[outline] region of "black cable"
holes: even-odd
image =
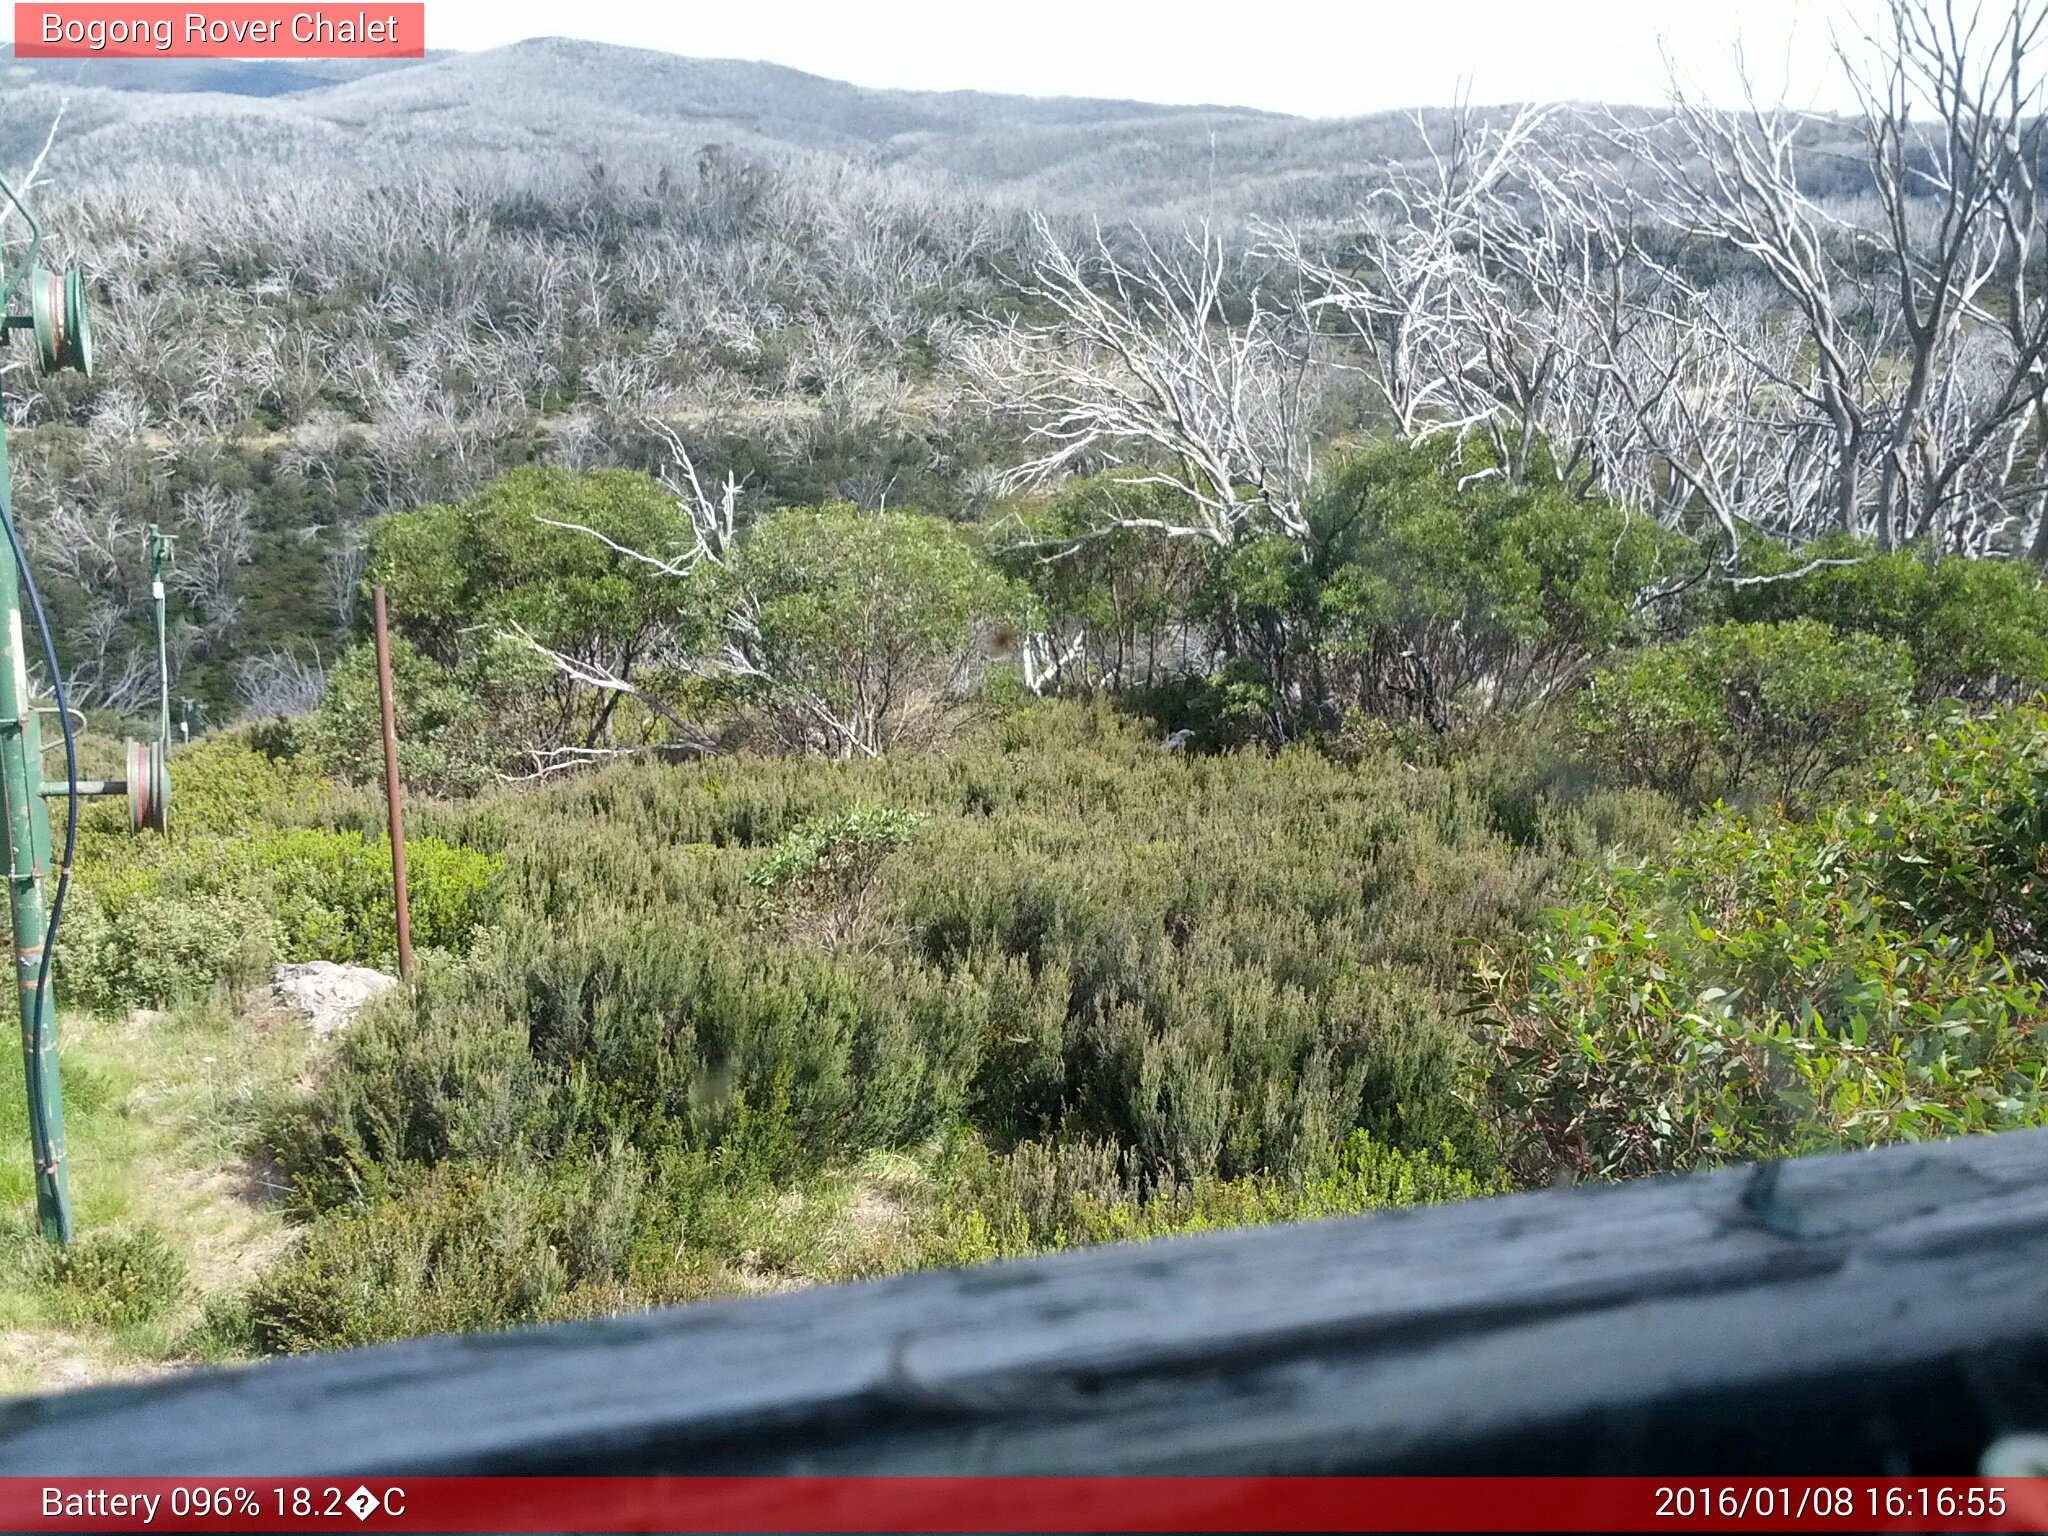
[[[32,612],[51,677],[64,740],[67,776],[67,812],[64,848],[46,928],[36,986],[30,1092],[30,1117],[44,1137],[48,1128],[42,1125],[42,1064],[44,1011],[55,939],[67,891],[75,847],[78,811],[76,746],[67,695],[46,615],[12,517],[0,512],[0,526],[4,529]],[[32,796],[40,793],[40,763],[27,765],[37,781],[28,787]],[[18,704],[25,713],[31,706],[26,696]],[[32,840],[35,800],[29,807]]]

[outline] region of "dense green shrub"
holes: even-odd
[[[1938,925],[1951,933],[1991,935],[2000,950],[2037,980],[2048,981],[2048,710],[2023,706],[1982,718],[1960,714],[1919,739],[1904,742],[1881,776],[1882,791],[1870,805],[1843,807],[1836,820],[1866,827],[1862,835],[1882,856],[1883,890],[1900,925]]]
[[[657,563],[687,556],[695,540],[688,519],[671,494],[650,476],[613,470],[579,474],[556,468],[525,467],[504,475],[463,505],[422,507],[372,523],[368,579],[386,585],[392,626],[426,655],[450,668],[497,630],[516,626],[550,649],[629,679],[654,638],[684,612],[688,581]]]
[[[1819,560],[1851,563],[1822,565],[1792,579],[1762,580],[1734,587],[1726,596],[1730,617],[1752,622],[1811,618],[1841,631],[1872,634],[1898,642],[1912,651],[1922,700],[1956,697],[1976,700],[2025,698],[2048,684],[2048,589],[2028,562],[1946,556],[1932,559],[1920,551],[1882,552],[1867,541],[1836,537],[1791,549],[1760,538],[1745,546],[1744,576],[1763,577],[1798,571]]]
[[[63,999],[98,1010],[161,1005],[222,983],[235,989],[259,981],[285,952],[282,927],[263,894],[256,890],[196,889],[167,872],[161,887],[134,886],[109,900],[102,896],[87,873],[68,898],[54,966]]]
[[[322,959],[358,964],[390,963],[398,952],[390,838],[369,840],[350,832],[303,828],[267,834],[224,856],[248,858],[255,879],[270,890],[270,908],[283,926],[283,950],[291,959]],[[449,845],[433,837],[406,838],[410,926],[417,946],[460,949],[489,918],[495,861],[486,854]]]
[[[1386,719],[1416,719],[1441,732],[1471,718],[1511,711],[1554,695],[1612,650],[1636,638],[1646,623],[1639,598],[1690,554],[1686,541],[1612,503],[1575,496],[1540,465],[1527,484],[1507,485],[1476,457],[1481,450],[1445,439],[1425,446],[1391,444],[1332,461],[1320,477],[1308,505],[1310,541],[1266,537],[1230,550],[1208,590],[1205,606],[1230,652],[1257,660],[1277,729],[1292,717],[1332,726],[1349,706]]]
[[[1077,1242],[1438,1198],[1495,1187],[1497,1174],[1464,1007],[1465,935],[1498,943],[1535,918],[1570,859],[1664,824],[1639,809],[1640,791],[1577,793],[1506,755],[1416,766],[1374,751],[1347,765],[1310,750],[1177,755],[1109,708],[1061,703],[1018,710],[947,752],[830,765],[788,757],[619,767],[541,789],[419,809],[427,833],[501,857],[499,924],[461,966],[427,970],[417,991],[363,1017],[342,1040],[334,1069],[274,1138],[309,1227],[303,1255],[271,1276],[259,1310],[280,1343],[334,1342],[486,1317],[498,1323],[729,1289],[732,1267],[815,1273],[847,1171],[865,1156],[914,1156],[950,1138],[983,1151],[940,1159],[895,1265],[968,1252],[940,1228],[1008,1232],[1024,1199],[1028,1242]],[[629,1260],[584,1263],[549,1212],[588,1168],[625,1158],[638,1196],[606,1207],[633,1233]],[[841,876],[861,887],[870,915],[859,944],[809,945],[762,902],[841,904]],[[1052,1219],[1021,1193],[1050,1166],[1102,1166],[1114,1176]],[[546,1248],[538,1273],[547,1283],[512,1290],[513,1270]]]
[[[370,841],[353,832],[298,828],[240,837],[197,836],[144,846],[113,868],[83,867],[59,946],[59,978],[68,995],[89,1006],[157,1005],[220,981],[251,982],[277,960],[320,960],[389,965],[397,952],[388,840]],[[495,860],[427,837],[407,837],[412,929],[417,945],[461,948],[490,915]]]
[[[807,819],[774,845],[746,878],[772,910],[797,918],[834,938],[857,927],[866,911],[867,898],[884,858],[913,841],[925,818],[893,808],[858,806],[839,815]]]
[[[391,637],[391,659],[400,773],[407,786],[435,796],[472,793],[495,781],[501,772],[530,767],[524,752],[544,737],[542,707],[552,667],[531,650],[506,639],[475,641],[454,667],[445,667],[418,650],[402,634]],[[384,767],[381,711],[373,645],[364,642],[350,649],[329,673],[321,708],[297,723],[298,742],[315,763],[341,781],[363,785],[381,781]]]
[[[290,825],[325,806],[333,786],[287,759],[269,757],[242,736],[211,739],[172,756],[173,812],[168,838],[129,836],[118,805],[96,806],[83,825],[77,868],[56,958],[58,982],[66,998],[99,1009],[158,1004],[222,983],[239,986],[256,980],[279,960],[326,960],[389,965],[397,949],[388,841],[345,830]],[[491,915],[496,862],[490,855],[425,836],[407,838],[414,940],[423,947],[462,948]]]
[[[954,523],[909,512],[863,513],[846,504],[782,509],[722,531],[707,544],[667,491],[644,475],[525,469],[501,478],[464,505],[424,508],[381,520],[372,541],[371,574],[390,588],[402,768],[410,781],[434,793],[471,793],[495,779],[537,777],[634,750],[701,751],[714,742],[767,738],[779,745],[844,757],[935,738],[992,658],[1016,649],[1032,617],[1029,591],[1000,574]],[[368,653],[360,646],[336,670],[325,705],[305,726],[307,743],[337,776],[363,782],[378,768],[376,691]]]
[[[269,750],[263,731],[243,730],[216,734],[175,748],[170,760],[174,791],[171,812],[171,837],[239,833],[268,824],[290,823],[316,814],[333,788],[320,769],[291,750]],[[127,830],[126,807],[102,802],[88,813],[83,827],[92,856],[103,859],[140,845]]]
[[[845,1216],[846,1185],[829,1177],[792,1178],[785,1156],[791,1129],[771,1112],[714,1155],[673,1147],[652,1158],[619,1148],[542,1173],[531,1167],[444,1165],[310,1227],[305,1244],[270,1271],[223,1325],[253,1330],[259,1347],[281,1351],[349,1347],[431,1331],[494,1328],[703,1296],[731,1285],[719,1266],[739,1254],[752,1272],[771,1276],[803,1264],[819,1279],[873,1272],[841,1269],[830,1248]],[[1471,1174],[1447,1149],[1401,1152],[1359,1132],[1301,1175],[1161,1184],[1131,1175],[1114,1148],[1082,1142],[1023,1145],[1002,1156],[971,1134],[954,1137],[937,1158],[893,1265],[960,1264],[1054,1248],[1387,1209],[1491,1193],[1500,1184]]]
[[[1595,885],[1537,934],[1527,955],[1506,954],[1483,980],[1503,1044],[1495,1097],[1519,1172],[1540,1179],[1559,1167],[1605,1176],[2048,1121],[2048,1045],[2041,1034],[2043,880],[2048,874],[2048,735],[2041,712],[2022,708],[1991,722],[1960,722],[1895,757],[1872,801],[1839,807],[1805,827],[1775,818],[1709,821],[1653,866],[1623,870]]]
[[[379,519],[371,528],[369,579],[386,584],[394,636],[393,661],[401,730],[401,767],[421,788],[438,793],[470,793],[501,774],[530,773],[563,754],[668,740],[668,719],[646,702],[672,682],[677,654],[700,646],[715,630],[700,587],[682,571],[695,546],[694,530],[673,497],[651,476],[619,470],[581,474],[529,466],[504,475],[463,504],[425,507]],[[333,772],[358,781],[379,771],[376,683],[367,646],[358,646],[335,672],[327,703],[314,723],[316,747]]]
[[[250,1320],[260,1346],[277,1351],[348,1347],[419,1332],[455,1332],[509,1326],[546,1317],[568,1287],[568,1273],[552,1239],[561,1236],[559,1213],[545,1210],[551,1186],[534,1173],[495,1174],[484,1169],[448,1169],[408,1191],[406,1199],[382,1199],[311,1232],[303,1246],[261,1280],[248,1300]]]
[[[735,1097],[724,1139],[714,1151],[662,1139],[652,1153],[618,1142],[549,1162],[474,1159],[406,1169],[396,1183],[378,1184],[308,1228],[304,1244],[265,1276],[249,1297],[248,1316],[263,1348],[286,1351],[340,1347],[434,1331],[474,1330],[692,1298],[718,1289],[718,1267],[738,1254],[769,1273],[815,1254],[836,1207],[830,1191],[802,1182],[812,1167],[782,1099],[754,1108]]]
[[[1810,619],[1777,624],[1719,624],[1677,641],[1633,652],[1594,677],[1578,701],[1578,718],[1591,750],[1631,782],[1646,784],[1696,805],[1754,792],[1786,804],[1810,804],[1838,774],[1864,766],[1905,728],[1914,670],[1905,646],[1865,634],[1840,634]]]
[[[969,1263],[1039,1251],[1281,1221],[1305,1220],[1474,1197],[1499,1191],[1500,1182],[1475,1176],[1448,1147],[1405,1152],[1382,1144],[1356,1130],[1294,1176],[1249,1175],[1232,1181],[1206,1176],[1185,1183],[1143,1178],[1114,1144],[1083,1141],[1022,1144],[1004,1158],[975,1142],[957,1149],[947,1165],[948,1193],[927,1240],[927,1256],[938,1263]]]

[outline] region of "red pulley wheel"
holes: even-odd
[[[170,793],[170,787],[162,742],[144,743],[131,740],[127,745],[127,783],[131,831],[149,830],[161,833],[166,832]]]

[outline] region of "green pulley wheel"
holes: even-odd
[[[93,346],[83,275],[75,265],[60,275],[40,266],[32,269],[27,280],[40,370],[47,375],[69,366],[90,377],[93,367]]]
[[[164,755],[164,746],[162,742],[143,743],[131,739],[127,744],[127,791],[132,833],[147,830],[166,833],[171,787]]]

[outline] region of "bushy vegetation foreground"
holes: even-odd
[[[1155,728],[1101,703],[1041,703],[985,720],[950,751],[836,765],[786,757],[622,766],[558,784],[415,808],[428,870],[485,870],[428,875],[426,910],[448,910],[416,990],[365,1015],[306,1099],[277,1093],[254,1139],[278,1157],[300,1237],[247,1291],[229,1294],[165,1347],[303,1349],[510,1323],[1223,1225],[1362,1211],[1546,1182],[2043,1121],[2039,787],[2048,768],[2048,718],[2023,708],[1918,734],[1860,799],[1817,819],[1715,814],[1688,831],[1674,802],[1569,764],[1554,747],[1417,752],[1414,742],[1190,756],[1161,750]],[[249,826],[185,833],[125,866],[117,887],[175,882],[192,921],[310,880],[302,848],[349,844],[376,859],[374,804],[233,737],[184,754],[198,814],[208,781],[258,793]],[[117,1220],[107,1253],[121,1296],[78,1303],[78,1279],[49,1274],[50,1305],[176,1310],[150,1257],[179,1233]],[[354,920],[284,934],[282,954],[332,932],[331,956],[389,961],[373,881],[363,880]],[[195,900],[198,866],[262,872],[256,884]],[[230,974],[195,947],[192,974]]]
[[[1039,560],[1030,539],[1121,487],[1084,483],[1005,548],[909,513],[775,512],[688,565],[658,542],[673,506],[635,477],[517,475],[473,503],[392,518],[375,547],[400,632],[419,983],[369,1009],[324,1060],[271,1071],[246,1093],[235,1144],[272,1160],[295,1236],[254,1279],[200,1281],[180,1231],[121,1207],[70,1258],[36,1267],[14,1310],[47,1320],[91,1314],[162,1351],[298,1350],[559,1317],[1230,1224],[1362,1211],[1551,1183],[2043,1122],[2048,915],[2048,634],[2040,585],[2018,567],[1845,545],[1825,563],[1758,542],[1735,580],[1701,584],[1686,541],[1555,489],[1465,485],[1428,461],[1379,454],[1331,469],[1314,552],[1160,546],[1127,529]],[[390,962],[393,937],[366,672],[350,660],[319,713],[198,741],[178,755],[176,828],[169,840],[129,841],[111,805],[87,817],[75,922],[59,951],[66,999],[114,1021],[130,1008],[235,993],[281,958]],[[1070,633],[1065,674],[1031,674],[1031,650]]]
[[[1463,1024],[1464,933],[1504,940],[1536,915],[1555,871],[1625,825],[1639,798],[1624,794],[1579,811],[1543,800],[1521,845],[1498,831],[1495,804],[1527,792],[1487,760],[1414,772],[1393,758],[1353,767],[1311,750],[1212,758],[1161,752],[1154,730],[1103,705],[1054,704],[987,721],[951,752],[831,765],[787,757],[625,767],[559,784],[420,809],[422,834],[492,863],[490,920],[428,966],[416,995],[365,1016],[314,1096],[272,1131],[306,1239],[253,1293],[250,1319],[263,1342],[291,1349],[514,1321],[1191,1228],[1454,1197],[1501,1186],[1477,1090],[1481,1064]],[[344,795],[313,811],[340,838],[375,812]],[[225,772],[261,755],[224,741],[186,755]]]

